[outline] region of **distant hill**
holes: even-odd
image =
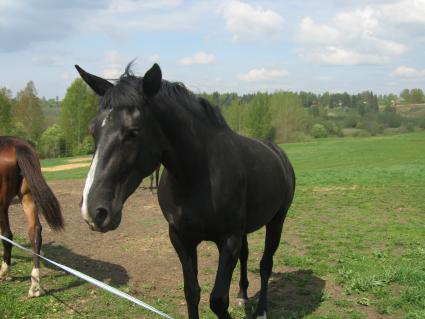
[[[421,104],[415,104],[397,105],[396,107],[397,111],[402,114],[409,117],[414,118],[424,117],[425,115],[425,103]]]

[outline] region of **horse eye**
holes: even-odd
[[[140,130],[138,129],[128,129],[130,130],[126,130],[123,137],[124,137],[124,140],[132,139],[136,137],[140,134]]]

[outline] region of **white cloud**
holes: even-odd
[[[301,21],[299,39],[303,42],[309,44],[315,43],[320,44],[330,44],[334,43],[339,40],[341,36],[339,31],[335,28],[325,25],[316,24],[310,17],[306,17]]]
[[[425,1],[421,0],[402,0],[394,3],[385,4],[380,7],[381,11],[383,17],[393,23],[400,24],[410,23],[425,24]]]
[[[94,11],[98,10],[104,6],[105,2],[100,0],[94,1],[84,1],[80,0],[70,1],[65,1],[47,0],[36,2],[28,0],[14,1],[8,0],[6,1],[0,0],[0,44],[0,52],[10,52],[22,50],[30,46],[35,43],[46,42],[60,42],[75,32]]]
[[[383,57],[377,54],[371,54],[363,53],[353,50],[346,49],[338,47],[329,46],[319,49],[306,51],[304,50],[299,50],[298,52],[299,56],[301,56],[313,62],[317,62],[325,64],[334,65],[349,65],[372,64],[379,64],[388,63],[388,57]]]
[[[224,18],[226,30],[233,34],[232,39],[236,42],[247,42],[265,39],[278,34],[282,32],[284,19],[275,11],[257,6],[253,6],[247,3],[240,1],[230,1],[221,7],[220,11]]]
[[[112,10],[116,13],[125,13],[139,11],[151,10],[169,8],[173,8],[177,7],[182,4],[183,0],[145,0],[141,1],[127,0],[112,0],[109,5],[108,10]]]
[[[258,69],[253,69],[248,72],[249,73],[238,75],[239,79],[250,82],[266,81],[286,76],[290,73],[287,70],[283,69],[270,69],[260,68]]]
[[[305,46],[300,51],[304,57],[311,61],[330,64],[346,65],[365,64],[377,64],[388,63],[392,59],[401,55],[408,51],[408,46],[402,43],[405,39],[397,41],[391,33],[387,29],[391,19],[388,13],[384,13],[385,10],[389,12],[388,8],[398,5],[409,0],[405,0],[394,4],[379,4],[337,13],[326,24],[316,23],[311,17],[306,17],[301,21],[296,39]]]
[[[183,58],[178,62],[183,65],[202,64],[210,64],[214,62],[216,57],[212,54],[207,53],[203,52],[198,52],[193,55],[188,57]]]
[[[107,79],[116,79],[120,77],[120,76],[123,72],[126,65],[129,61],[129,60],[117,51],[115,50],[104,51],[104,62],[105,66],[102,72],[102,76]]]
[[[193,30],[194,27],[206,19],[206,13],[213,11],[216,6],[208,1],[201,1],[190,3],[186,3],[181,0],[166,0],[156,1],[152,0],[146,1],[122,0],[110,0],[109,5],[102,10],[97,11],[90,21],[86,21],[86,29],[96,32],[105,33],[112,37],[121,39],[129,33],[137,31],[143,32],[169,30],[173,31],[182,30]]]
[[[425,69],[418,69],[410,67],[404,66],[398,66],[392,73],[392,75],[404,78],[425,78]]]

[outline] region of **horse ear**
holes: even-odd
[[[85,71],[80,67],[78,65],[74,65],[80,75],[83,79],[96,94],[100,96],[104,96],[107,90],[114,86],[113,85],[113,84],[104,79],[97,76],[91,74]]]
[[[162,73],[160,68],[158,64],[156,62],[146,73],[143,78],[142,86],[143,92],[147,97],[152,97],[157,94],[161,87],[162,79]]]

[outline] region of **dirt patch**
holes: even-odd
[[[84,181],[53,181],[49,183],[61,203],[65,222],[65,231],[60,233],[52,232],[43,219],[43,243],[42,250],[46,257],[50,257],[59,262],[77,269],[103,281],[116,285],[128,284],[131,292],[137,296],[144,295],[160,298],[167,296],[179,296],[180,304],[180,313],[184,317],[186,313],[186,308],[183,290],[183,279],[180,262],[170,242],[168,234],[168,225],[161,212],[157,199],[157,195],[147,188],[149,181],[132,195],[125,204],[121,225],[117,230],[103,234],[91,231],[81,217],[79,205],[82,193]],[[217,248],[212,243],[203,243],[198,247],[199,259],[199,283],[213,287],[218,258]],[[12,231],[27,239],[27,225],[21,205],[14,205],[9,208]],[[251,283],[250,290],[254,294],[259,288],[259,276],[254,274]],[[209,295],[203,289],[201,306],[208,307],[209,303]],[[236,297],[238,284],[233,284],[231,296]],[[44,268],[44,273],[49,271]]]
[[[78,168],[86,167],[90,166],[90,163],[72,163],[74,164],[69,164],[59,165],[51,167],[46,167],[42,168],[42,172],[52,172],[68,170]]]
[[[92,156],[86,156],[82,157],[74,158],[68,160],[68,163],[77,163],[90,161],[92,160]]]
[[[177,300],[180,316],[186,317],[186,308],[183,290],[183,278],[180,263],[168,236],[168,226],[158,205],[157,196],[147,189],[149,180],[129,198],[123,210],[123,219],[118,230],[102,234],[90,231],[81,217],[79,206],[84,181],[54,181],[49,183],[61,203],[66,227],[65,232],[53,233],[43,220],[43,254],[55,260],[115,286],[129,285],[130,293],[140,297],[146,296],[163,299],[172,298]],[[319,306],[321,293],[325,285],[323,280],[305,271],[280,265],[275,267],[270,286],[270,306],[276,311],[296,313],[300,308],[312,312]],[[200,307],[209,308],[209,292],[213,286],[217,267],[218,253],[214,244],[204,242],[198,247],[199,261],[199,280],[202,290]],[[253,297],[260,287],[258,267],[261,256],[261,249],[251,249],[249,266],[254,270],[248,272],[250,284],[249,295]],[[27,239],[27,225],[21,205],[10,206],[10,217],[13,232]],[[239,271],[238,266],[234,274],[230,292],[231,304],[233,307],[238,289]],[[42,275],[50,271],[43,266]],[[285,226],[291,228],[290,224]]]

